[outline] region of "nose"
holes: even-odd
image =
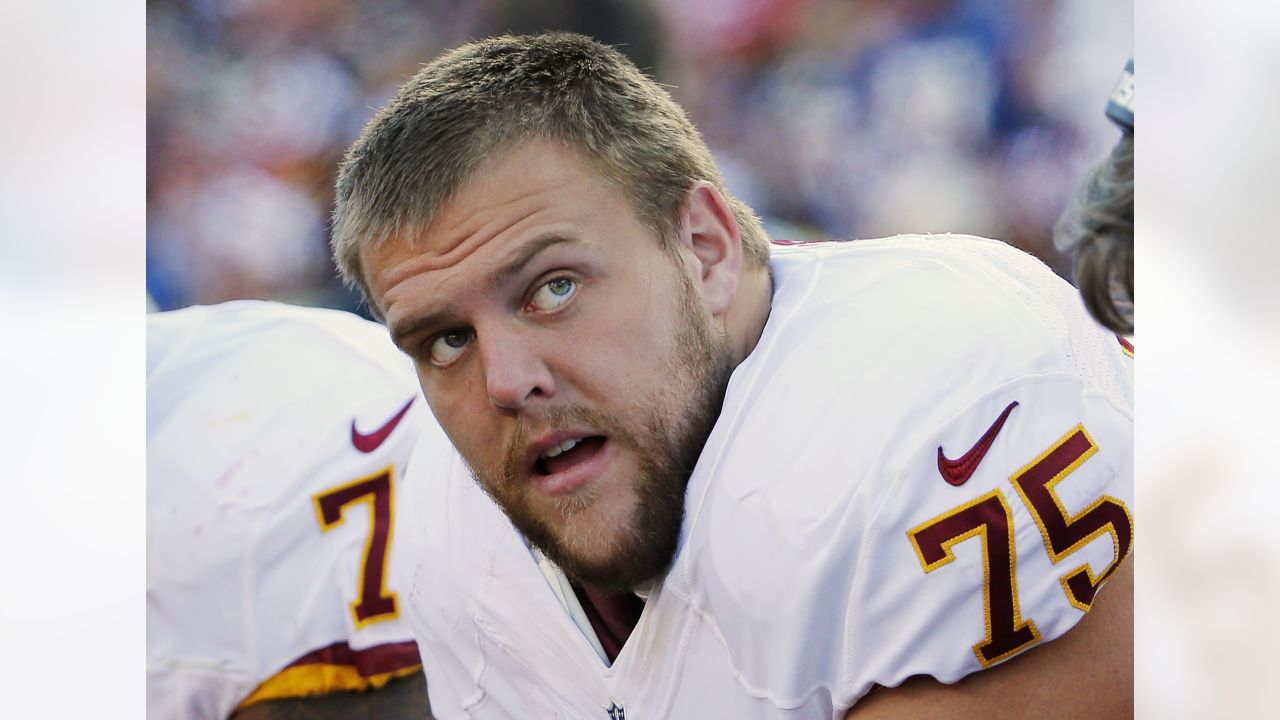
[[[497,331],[478,336],[488,396],[493,407],[506,411],[521,411],[533,400],[552,396],[555,390],[554,379],[547,363],[535,342],[517,333]]]

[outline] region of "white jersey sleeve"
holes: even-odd
[[[420,660],[407,621],[401,617],[403,584],[391,571],[399,538],[394,523],[408,457],[420,426],[430,420],[409,361],[396,351],[383,327],[342,312],[247,301],[148,315],[147,639],[148,715],[169,718],[224,718],[236,709],[261,700],[380,686],[394,677],[419,672]]]
[[[859,572],[850,597],[846,651],[855,674],[864,673],[857,685],[896,685],[912,675],[926,674],[948,683],[1064,634],[1090,608],[1095,592],[1131,551],[1133,538],[1132,424],[1127,414],[1100,397],[1089,397],[1076,376],[1049,375],[1012,382],[971,403],[911,453],[870,523],[859,559]]]
[[[1089,610],[1096,592],[1133,548],[1133,382],[1131,349],[1083,313],[1076,291],[1031,257],[996,243],[955,237],[925,245],[954,277],[945,291],[968,321],[945,317],[921,323],[932,344],[962,350],[963,368],[920,364],[921,380],[934,389],[932,406],[904,416],[903,438],[883,471],[889,481],[865,528],[846,620],[846,662],[856,692],[875,684],[892,686],[920,673],[948,683],[1064,634]]]
[[[895,686],[914,674],[951,682],[1057,637],[1079,622],[1097,589],[1132,549],[1133,463],[1132,357],[1118,340],[1087,317],[1073,288],[1034,259],[999,242],[959,236],[937,236],[782,249],[773,257],[777,286],[771,318],[758,347],[732,378],[726,404],[689,488],[688,535],[669,584],[716,625],[705,655],[722,653],[743,693],[778,712],[838,716],[875,685]],[[680,691],[697,699],[692,681]]]

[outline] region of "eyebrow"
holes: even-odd
[[[579,241],[564,236],[552,234],[537,238],[525,246],[512,258],[490,274],[486,280],[489,287],[496,290],[505,287],[515,275],[519,273],[535,256],[552,246],[565,243],[575,243]],[[407,352],[402,343],[403,338],[411,336],[426,328],[430,328],[442,324],[442,319],[448,313],[438,311],[401,322],[389,328],[392,341],[401,350]]]
[[[390,327],[390,333],[393,344],[403,352],[412,355],[403,342],[404,338],[414,335],[423,329],[437,324],[444,313],[434,313],[399,323],[394,327]]]
[[[560,235],[550,234],[538,238],[527,244],[509,261],[490,274],[487,283],[491,289],[501,289],[528,264],[531,259],[551,246],[564,243],[576,243],[576,240]]]

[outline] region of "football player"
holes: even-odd
[[[418,651],[404,613],[407,589],[390,571],[399,543],[394,526],[407,459],[427,413],[411,367],[387,340],[385,328],[346,313],[247,301],[147,315],[147,715],[158,718],[225,718],[239,710],[246,717],[272,717],[280,703],[297,703],[312,717],[349,716],[359,708],[377,708],[380,717],[423,716],[427,707]],[[392,690],[317,703],[299,698],[386,686]]]
[[[446,457],[450,440],[461,454],[408,486],[400,534],[406,546],[407,611],[423,650],[434,710],[441,717],[701,718],[728,717],[1122,716],[1131,713],[1132,357],[1085,312],[1076,291],[1033,258],[996,241],[964,236],[918,236],[772,248],[753,211],[730,194],[704,142],[669,95],[616,52],[576,35],[495,38],[463,46],[426,65],[373,120],[349,151],[339,176],[333,240],[338,262],[413,361],[427,400],[448,436],[425,437],[414,457]],[[411,459],[411,477],[427,466]]]

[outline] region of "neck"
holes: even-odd
[[[737,366],[752,352],[758,343],[770,313],[772,296],[772,283],[768,266],[745,271],[741,279],[731,307],[725,317],[725,328],[733,355],[733,366]]]

